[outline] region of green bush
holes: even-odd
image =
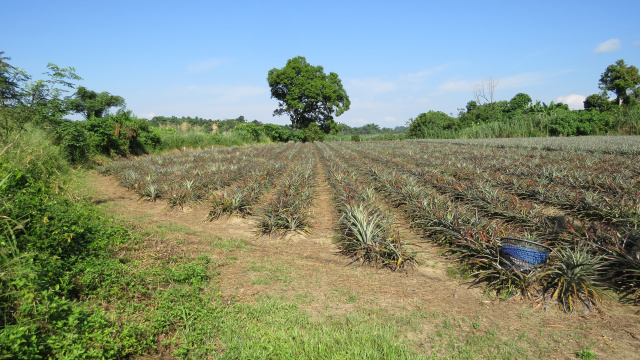
[[[302,130],[304,137],[303,141],[305,142],[324,141],[325,134],[318,124],[314,122],[310,123],[307,127]]]
[[[567,136],[596,135],[604,134],[612,128],[611,119],[606,115],[595,110],[587,111],[579,111],[557,110],[549,116],[549,135],[556,136]]]
[[[64,154],[67,160],[71,163],[83,163],[87,161],[91,149],[88,142],[87,133],[83,122],[71,121],[66,120],[60,122],[56,129],[57,137],[57,142]]]
[[[137,341],[135,332],[122,332],[118,326],[109,321],[102,310],[90,308],[78,299],[82,289],[77,279],[93,264],[92,259],[108,258],[111,246],[131,239],[127,229],[109,222],[88,203],[71,199],[65,195],[64,185],[67,181],[69,166],[61,155],[62,147],[53,145],[41,130],[26,128],[13,144],[2,144],[6,149],[0,156],[0,243],[0,312],[0,357],[15,358],[117,358],[123,354],[122,343]]]
[[[456,127],[456,119],[455,119],[444,113],[439,111],[430,111],[427,113],[421,113],[414,121],[412,118],[406,137],[415,139],[426,138],[441,138],[448,137],[447,134]]]

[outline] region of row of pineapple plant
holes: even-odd
[[[484,184],[457,181],[450,176],[437,174],[439,172],[415,166],[408,162],[403,162],[391,157],[371,152],[366,152],[351,148],[359,157],[366,158],[378,164],[384,164],[386,168],[391,168],[399,174],[413,175],[408,180],[432,189],[438,192],[451,201],[456,200],[471,206],[478,212],[484,216],[497,219],[501,219],[506,222],[513,223],[526,230],[543,234],[546,239],[551,239],[557,235],[558,227],[564,226],[564,221],[553,221],[545,215],[545,209],[534,203],[521,199],[498,188],[494,188]],[[373,168],[369,170],[376,172],[378,168]]]
[[[335,154],[324,144],[319,147],[322,158],[326,165],[328,181],[334,192],[334,198],[340,217],[338,224],[338,234],[335,240],[340,252],[358,262],[386,267],[395,270],[401,269],[416,264],[415,253],[408,250],[407,245],[401,238],[393,219],[387,211],[380,206],[375,190],[359,180],[357,174],[335,159]]]
[[[189,203],[196,203],[209,197],[213,191],[224,188],[266,159],[277,155],[281,148],[274,146],[258,146],[233,149],[202,150],[194,152],[169,154],[163,155],[137,158],[132,160],[116,161],[101,169],[105,173],[114,175],[121,185],[138,193],[141,199],[149,201],[164,199],[172,206],[181,207]]]
[[[493,212],[493,216],[509,218],[514,221],[523,223],[532,222],[538,228],[548,228],[552,224],[550,235],[553,236],[560,227],[573,233],[573,227],[596,220],[596,226],[606,228],[610,233],[616,231],[625,234],[633,233],[638,224],[640,207],[637,200],[630,197],[613,200],[601,193],[571,191],[554,185],[549,186],[535,185],[529,181],[511,178],[501,183],[502,175],[474,172],[473,176],[464,176],[465,172],[459,169],[452,170],[448,166],[449,174],[442,174],[436,166],[420,166],[420,162],[413,159],[401,161],[387,156],[382,161],[395,164],[396,168],[415,174],[422,182],[466,201],[485,211]],[[546,204],[565,211],[569,216],[564,215],[557,210],[554,215],[546,215],[547,211],[536,203]],[[534,188],[522,191],[513,191],[512,185],[530,184]],[[582,222],[576,222],[574,218],[584,218]]]
[[[278,146],[279,151],[272,156],[266,159],[261,159],[260,163],[249,169],[248,173],[243,177],[230,186],[223,189],[213,194],[211,202],[211,207],[205,219],[211,221],[216,220],[223,215],[244,217],[256,214],[257,206],[266,190],[272,187],[276,181],[288,167],[291,162],[297,154],[296,149],[299,145],[292,144]]]
[[[453,172],[463,172],[472,176],[476,173],[499,174],[530,179],[538,183],[552,183],[576,189],[608,192],[614,194],[628,193],[632,194],[638,191],[638,174],[640,174],[640,157],[636,157],[596,154],[585,154],[509,149],[509,150],[479,147],[465,147],[424,145],[420,146],[414,142],[390,146],[383,144],[375,148],[388,150],[393,157],[410,158],[426,167],[446,168]]]
[[[412,150],[409,158],[420,158],[415,162],[431,167],[444,169],[461,181],[485,182],[513,193],[521,197],[559,208],[581,220],[577,222],[569,222],[568,233],[561,236],[571,240],[573,251],[587,252],[595,260],[591,263],[598,268],[603,278],[601,282],[619,291],[625,299],[638,302],[640,298],[640,232],[638,228],[638,221],[640,194],[640,157],[613,155],[520,150],[514,154],[513,149],[506,151],[476,146],[470,151],[469,147],[451,149],[459,152],[449,157],[419,153]],[[403,147],[397,146],[395,152]]]
[[[570,311],[579,303],[592,308],[600,298],[601,290],[597,286],[596,274],[603,265],[600,261],[589,267],[579,266],[577,260],[594,259],[590,252],[577,248],[563,248],[557,253],[555,262],[530,273],[524,273],[510,267],[500,258],[499,247],[499,239],[504,236],[526,237],[528,233],[514,224],[506,224],[503,220],[480,217],[473,207],[445,195],[440,194],[432,188],[424,186],[412,175],[399,173],[379,164],[365,163],[369,173],[381,192],[406,214],[415,227],[422,230],[426,238],[432,239],[448,247],[450,252],[474,271],[477,281],[486,283],[487,287],[501,293],[512,293],[516,290],[526,297],[541,291],[559,300],[566,310]],[[362,159],[356,155],[353,159]],[[567,285],[580,286],[575,288]]]
[[[289,172],[283,177],[280,188],[261,211],[261,218],[258,224],[260,232],[267,235],[282,235],[291,232],[297,232],[304,233],[308,232],[311,225],[311,213],[310,208],[315,196],[315,191],[317,176],[317,165],[311,144],[302,144],[299,155],[289,167]]]

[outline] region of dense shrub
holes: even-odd
[[[132,335],[122,334],[114,336],[114,325],[109,323],[101,310],[92,310],[78,300],[79,290],[76,279],[87,269],[88,259],[108,258],[110,245],[129,240],[128,229],[108,222],[90,204],[65,197],[64,187],[69,167],[61,154],[61,147],[55,147],[41,130],[27,129],[20,133],[15,143],[8,145],[0,157],[0,269],[0,357],[17,358],[45,358],[51,356],[63,358],[85,358],[118,357],[121,340],[117,337]],[[75,124],[70,126],[69,133],[73,134]]]
[[[100,118],[93,117],[85,121],[60,120],[55,128],[56,142],[61,148],[67,160],[74,164],[87,162],[91,156],[99,155],[107,157],[137,155],[148,153],[154,150],[161,142],[160,136],[150,128],[148,123],[143,119],[139,119],[133,116],[128,112],[122,112],[117,114]]]
[[[430,112],[420,114],[415,120],[411,120],[407,135],[410,138],[439,138],[448,131],[456,128],[456,119],[455,119],[444,113],[439,111],[428,111]]]
[[[549,135],[554,136],[560,136],[600,135],[605,133],[611,129],[611,122],[608,115],[596,111],[557,111],[549,116]]]

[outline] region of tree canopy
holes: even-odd
[[[640,76],[638,68],[634,66],[627,66],[624,60],[620,59],[614,64],[608,66],[602,75],[599,82],[599,88],[605,92],[609,91],[615,93],[618,105],[622,105],[624,103],[628,103],[631,99],[636,97],[640,91]]]
[[[98,93],[81,86],[79,86],[73,98],[68,101],[68,106],[71,111],[82,114],[87,120],[93,117],[100,118],[107,113],[109,108],[114,107],[122,107],[125,105],[125,101],[121,96],[112,95],[107,92]]]
[[[315,123],[326,133],[335,132],[338,127],[332,117],[342,114],[349,109],[350,101],[338,75],[333,72],[325,74],[322,66],[314,66],[308,63],[304,57],[299,56],[288,60],[286,66],[280,69],[274,68],[269,71],[267,80],[271,89],[271,97],[278,100],[279,104],[273,115],[289,115],[294,130],[307,128],[310,124]]]
[[[454,128],[456,120],[447,114],[440,111],[430,111],[426,113],[421,113],[415,120],[410,118],[407,136],[410,138],[417,138],[438,137],[437,133]]]

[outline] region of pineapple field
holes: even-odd
[[[640,346],[637,309],[640,298],[640,161],[636,138],[620,137],[619,143],[589,146],[589,138],[570,146],[547,143],[537,147],[517,139],[497,142],[431,141],[347,142],[272,144],[175,153],[117,161],[99,169],[106,177],[102,181],[115,179],[133,201],[130,206],[141,212],[151,209],[166,222],[180,221],[197,231],[211,229],[220,235],[240,238],[262,251],[250,260],[275,269],[284,285],[279,295],[302,289],[324,299],[333,285],[317,279],[315,284],[299,283],[298,276],[312,278],[322,275],[341,285],[349,281],[350,297],[381,301],[381,308],[393,307],[386,302],[399,301],[406,312],[432,307],[471,318],[487,310],[482,321],[500,323],[502,316],[530,332],[581,329],[582,342],[604,354],[625,357],[625,351]],[[547,248],[547,257],[534,266],[520,267],[501,251],[511,238]],[[225,290],[241,299],[255,298],[255,293],[270,293],[274,289],[237,283],[239,267],[231,266],[220,271],[232,284]],[[537,355],[564,358],[559,349],[575,340],[547,340]],[[273,265],[272,261],[292,263],[295,271]],[[321,313],[343,312],[325,303]],[[294,265],[312,260],[310,267]],[[538,349],[533,339],[526,346]],[[188,251],[199,252],[199,245]]]

